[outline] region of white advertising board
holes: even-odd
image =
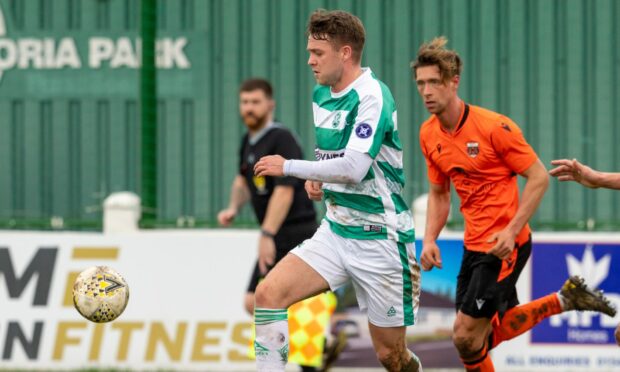
[[[65,370],[75,368],[111,367],[144,370],[221,371],[253,371],[256,365],[246,357],[251,331],[251,317],[244,312],[242,303],[249,276],[255,262],[257,232],[245,230],[170,230],[108,235],[85,233],[0,232],[0,368],[7,370],[20,368]],[[613,341],[613,330],[620,320],[596,314],[570,312],[544,321],[531,331],[494,349],[492,355],[497,371],[620,371],[620,349]],[[620,234],[536,234],[532,256],[519,281],[518,290],[522,302],[556,291],[568,275],[582,275],[591,283],[603,289],[616,305],[620,303]],[[124,314],[112,323],[99,326],[82,318],[73,308],[70,295],[73,279],[78,272],[91,265],[108,265],[120,272],[130,285],[130,302]],[[444,253],[444,271],[423,274],[423,286],[433,293],[433,282],[440,291],[448,284],[454,284],[459,264],[460,240]],[[347,360],[343,355],[341,365],[362,366]],[[352,354],[355,350],[353,341],[347,351]],[[448,368],[455,366],[438,364],[434,367]],[[428,310],[422,302],[420,310]],[[288,365],[294,371],[298,366]]]
[[[251,333],[251,318],[243,310],[243,298],[256,255],[257,232],[227,230],[177,231],[150,232],[127,235],[108,235],[85,233],[40,233],[34,232],[0,233],[0,336],[1,368],[39,368],[60,369],[90,367],[197,370],[206,371],[255,369],[253,362],[245,357]],[[72,306],[70,294],[73,278],[81,270],[92,265],[109,265],[126,278],[130,288],[130,301],[124,313],[116,321],[103,325],[97,325],[82,318]]]

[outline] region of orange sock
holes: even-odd
[[[461,358],[461,360],[464,365],[467,372],[493,372],[495,371],[493,363],[488,352],[486,342],[484,347],[478,352],[473,356],[465,360]]]
[[[494,348],[502,342],[516,337],[529,330],[544,319],[551,316],[562,312],[562,308],[559,300],[557,294],[554,293],[528,303],[513,308],[507,311],[499,322],[494,322],[492,332],[489,338],[489,349]]]

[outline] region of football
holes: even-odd
[[[93,266],[81,272],[77,277],[73,287],[73,300],[75,307],[80,314],[87,319],[93,322],[100,323],[110,322],[119,317],[125,309],[127,305],[129,297],[129,289],[127,284],[123,277],[117,272],[111,268],[106,266]]]

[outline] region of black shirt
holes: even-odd
[[[254,164],[262,157],[268,155],[280,155],[286,159],[303,159],[301,147],[291,132],[280,124],[275,123],[260,132],[250,140],[248,133],[243,137],[240,150],[240,160],[239,173],[245,178],[251,194],[251,200],[255,214],[260,224],[263,222],[269,201],[275,187],[279,185],[288,185],[294,187],[294,193],[293,202],[283,223],[282,227],[294,224],[315,221],[316,215],[312,201],[308,197],[304,189],[304,181],[293,177],[260,177],[254,175]]]

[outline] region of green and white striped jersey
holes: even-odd
[[[404,185],[404,178],[402,158],[402,146],[398,136],[396,107],[391,92],[385,84],[377,79],[369,68],[364,68],[362,75],[341,92],[332,94],[329,86],[316,86],[313,93],[313,113],[317,144],[315,152],[318,161],[344,156],[345,148],[369,154],[374,160],[367,174],[359,184],[346,184],[324,183],[323,188],[327,209],[326,218],[334,232],[346,238],[361,239],[389,239],[401,242],[414,242],[414,229],[411,211],[401,195]]]

